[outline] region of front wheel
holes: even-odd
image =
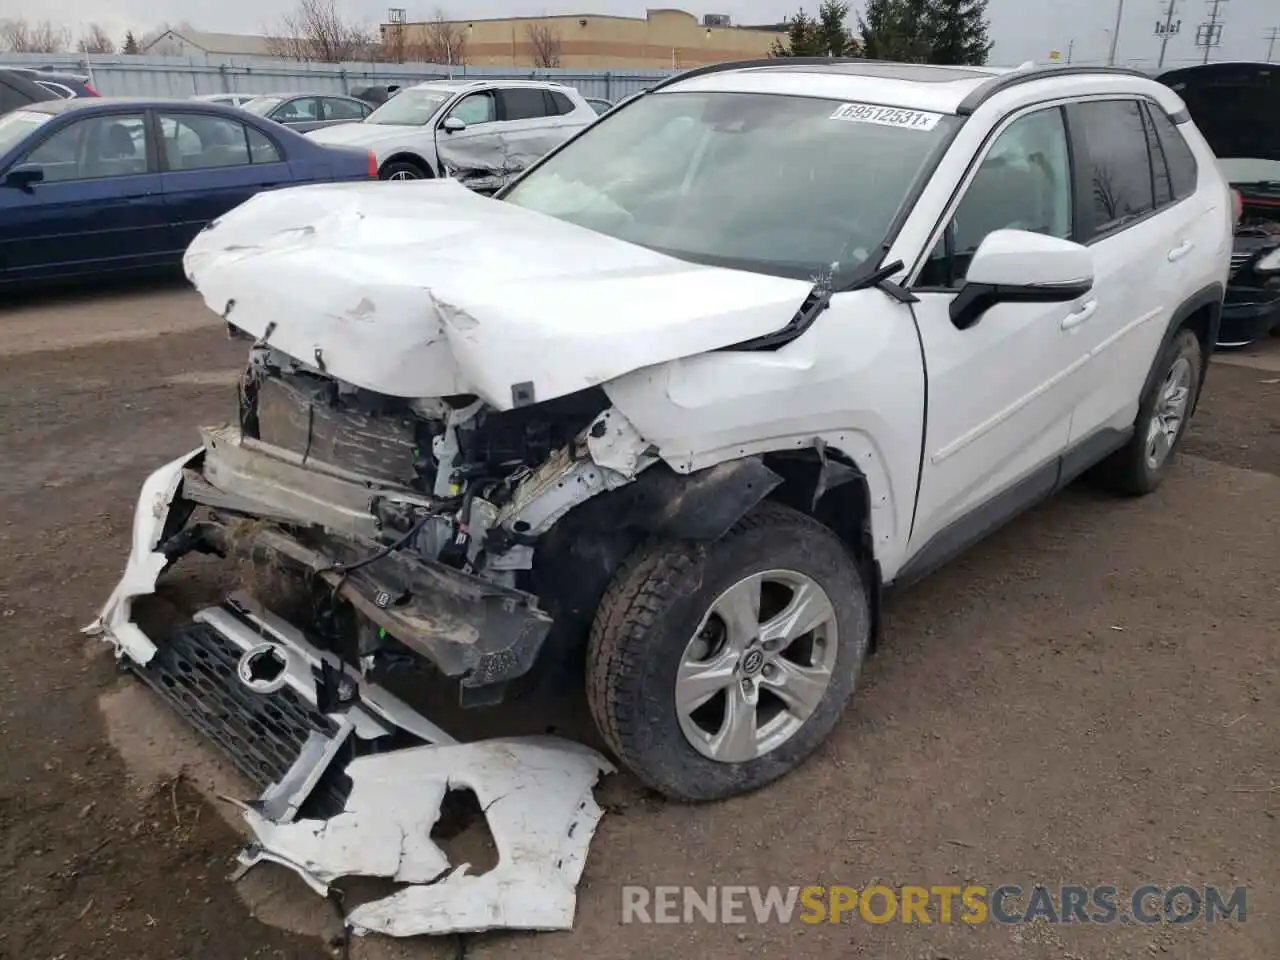
[[[725,537],[711,544],[661,541],[642,547],[619,569],[597,613],[588,649],[588,700],[600,733],[621,761],[645,783],[673,799],[695,801],[722,799],[754,790],[793,770],[826,738],[841,715],[855,687],[870,638],[869,604],[859,569],[843,544],[831,531],[801,513],[767,502],[756,509]]]

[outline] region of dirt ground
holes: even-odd
[[[1179,467],[1155,497],[1120,502],[1079,484],[891,604],[883,649],[870,661],[857,701],[829,743],[801,770],[761,793],[716,806],[682,807],[651,798],[623,774],[608,778],[597,793],[607,811],[591,849],[572,933],[483,935],[457,940],[356,940],[345,949],[354,958],[549,957],[645,960],[674,957],[1117,958],[1158,956],[1274,960],[1280,950],[1280,340],[1216,363]],[[221,794],[244,789],[233,773],[134,682],[120,675],[103,645],[80,634],[121,574],[138,485],[154,467],[196,446],[196,425],[228,419],[242,349],[182,286],[170,283],[38,298],[0,308],[0,958],[20,959],[321,957],[340,955],[338,913],[289,873],[265,866],[234,886],[227,879],[239,841]],[[1070,884],[1248,886],[1246,922],[1167,925],[778,925],[620,925],[623,885],[842,884]]]

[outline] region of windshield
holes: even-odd
[[[877,253],[916,180],[931,168],[936,151],[957,122],[953,117],[871,105],[770,94],[677,92],[647,95],[599,120],[590,130],[517,183],[503,200],[681,258],[806,279],[856,268]]]
[[[37,128],[51,119],[51,114],[33,111],[17,110],[0,117],[0,155],[6,154]]]
[[[424,125],[436,114],[439,109],[452,95],[452,91],[435,89],[410,89],[401,91],[371,113],[363,122],[375,124],[398,125]]]
[[[284,98],[280,97],[259,97],[250,100],[242,104],[242,109],[264,117],[282,102]]]

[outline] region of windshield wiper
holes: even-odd
[[[827,308],[834,294],[875,287],[900,303],[907,304],[918,302],[918,298],[911,292],[889,279],[905,267],[903,260],[896,260],[875,268],[867,269],[868,260],[842,281],[832,277],[827,283],[819,282],[815,284],[793,318],[780,330],[729,348],[735,350],[757,350],[772,349],[794,340],[806,331]]]

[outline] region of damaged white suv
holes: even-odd
[[[852,696],[886,590],[912,581],[1090,468],[1128,495],[1158,486],[1195,406],[1219,322],[1232,245],[1233,203],[1211,153],[1173,90],[1135,73],[1087,69],[984,70],[821,59],[725,65],[684,73],[607,114],[489,200],[450,182],[310,186],[261,194],[207,227],[186,252],[186,272],[209,306],[252,342],[235,423],[204,429],[201,447],[157,472],[143,490],[127,572],[96,624],[134,667],[269,789],[271,816],[290,817],[328,768],[396,731],[430,741],[434,728],[406,703],[442,675],[458,685],[464,705],[490,704],[530,671],[584,669],[590,706],[607,746],[643,781],[674,799],[710,800],[752,790],[793,769],[828,735]],[[150,628],[143,610],[161,572],[192,549],[246,563],[245,590],[168,633]],[[1171,190],[1167,157],[1194,158],[1192,189]]]

